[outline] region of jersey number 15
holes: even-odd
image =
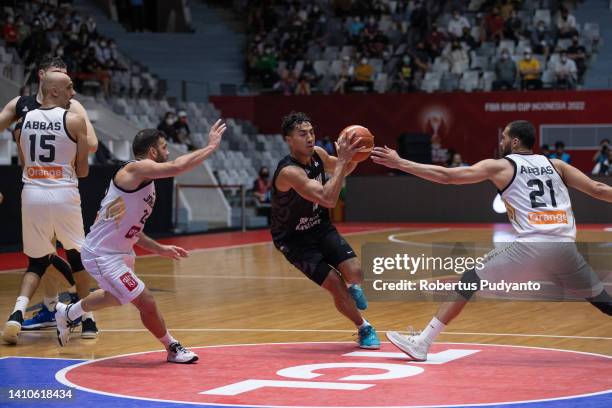
[[[55,145],[47,142],[55,141],[55,135],[40,135],[39,144],[40,150],[47,153],[45,155],[41,154],[37,158],[42,162],[53,162],[55,159]],[[30,158],[32,162],[36,162],[36,149],[37,145],[36,141],[37,135],[32,133],[29,138],[30,144]]]

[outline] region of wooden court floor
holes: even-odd
[[[353,339],[354,327],[334,309],[330,296],[287,263],[268,241],[227,248],[204,248],[192,250],[189,259],[174,261],[154,256],[139,257],[135,273],[152,289],[170,330],[186,346],[280,342],[332,341],[349,341]],[[439,336],[439,341],[520,345],[583,351],[612,355],[612,320],[587,303],[535,302],[476,302],[467,306],[463,313]],[[69,345],[63,348],[56,346],[54,330],[21,333],[18,346],[0,345],[0,356],[22,356],[91,359],[144,351],[161,349],[159,343],[142,327],[137,309],[129,305],[101,311],[95,314],[101,333],[96,340],[83,340],[76,331]],[[463,227],[449,226],[417,226],[408,228],[389,225],[349,233],[345,236],[359,254],[362,244],[370,242],[389,242],[389,238],[419,242],[491,241],[495,230],[490,226]],[[383,341],[385,330],[405,330],[409,324],[420,330],[429,320],[438,306],[434,302],[371,302],[365,316],[377,329]],[[0,272],[0,314],[3,318],[11,313],[21,278],[21,270]],[[579,230],[578,240],[593,242],[612,242],[612,233],[599,226]],[[32,300],[31,305],[41,301],[40,291]]]

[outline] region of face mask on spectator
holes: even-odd
[[[410,57],[408,56],[404,56],[403,59],[403,63],[407,65],[410,64]]]
[[[537,31],[543,32],[545,29],[545,25],[541,24],[543,25],[538,25],[537,29],[539,30]]]
[[[175,118],[172,116],[168,116],[170,117],[166,118],[166,121],[165,121],[167,125],[171,125],[175,123]]]
[[[507,60],[509,58],[509,54],[507,53],[502,53],[501,56],[502,60]]]
[[[9,16],[6,21],[7,21],[7,24],[13,24],[14,22],[14,20],[12,16]]]
[[[531,53],[525,53],[525,58],[529,60],[530,58],[531,60]]]
[[[60,57],[64,55],[64,53],[63,49],[59,48],[60,49],[57,49],[56,54],[59,58]]]
[[[563,63],[565,63],[567,60],[567,56],[563,55],[565,56],[561,56],[561,58],[560,58]]]
[[[103,42],[100,42],[100,46],[103,48],[107,46],[107,43],[105,41],[101,41]]]
[[[362,58],[361,60],[361,64],[364,65],[366,65],[368,61],[367,58]]]

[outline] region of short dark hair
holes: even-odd
[[[555,144],[555,148],[565,148],[565,144],[561,141],[557,141]]]
[[[61,58],[57,57],[48,57],[41,60],[38,65],[38,69],[41,70],[45,71],[53,67],[56,68],[62,69],[66,69],[67,71],[67,66],[66,64]]]
[[[519,139],[522,145],[528,149],[532,149],[535,142],[535,129],[533,125],[529,122],[524,120],[512,121],[508,126],[508,132],[510,137]]]
[[[287,136],[295,129],[296,125],[306,122],[311,122],[310,118],[304,113],[292,111],[288,115],[284,116],[282,121],[281,128],[283,137]]]
[[[550,150],[550,148],[548,144],[543,144],[541,147],[542,150]]]
[[[135,157],[141,157],[146,155],[150,148],[155,146],[158,143],[159,139],[165,137],[165,135],[163,132],[156,129],[144,129],[139,131],[134,138],[132,146],[133,153]]]

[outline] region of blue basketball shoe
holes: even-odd
[[[360,285],[354,284],[352,284],[348,289],[353,299],[355,300],[357,308],[360,310],[366,310],[368,306],[368,303],[363,290]]]
[[[50,311],[47,307],[43,304],[41,309],[35,313],[33,317],[24,321],[22,325],[22,330],[38,330],[42,328],[51,327],[56,327],[55,313]]]
[[[377,335],[376,331],[370,324],[358,330],[358,334],[359,338],[358,342],[360,348],[367,349],[380,349],[380,341]]]

